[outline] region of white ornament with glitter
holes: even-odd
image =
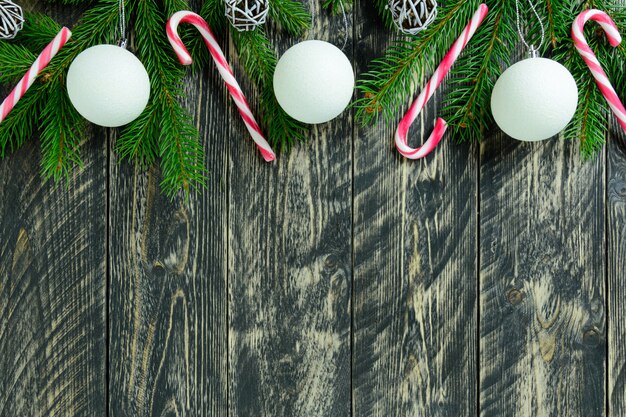
[[[577,106],[578,92],[576,82],[567,69],[556,61],[544,58],[529,58],[515,64],[506,70],[496,82],[491,99],[491,107],[494,118],[499,127],[512,138],[523,141],[537,141],[547,139],[556,135],[565,128],[574,115]]]
[[[517,19],[517,29],[521,40],[528,49],[530,57],[511,66],[498,79],[494,87],[491,98],[491,108],[494,119],[499,127],[509,136],[520,141],[537,141],[551,138],[563,130],[575,114],[578,101],[578,90],[574,78],[564,66],[554,60],[538,57],[538,52],[545,39],[545,29],[541,18],[532,1],[528,0],[529,6],[539,23],[541,31],[539,46],[530,45],[525,38],[520,20],[520,9],[519,0],[515,0]]]
[[[341,50],[332,44],[318,40],[309,40],[294,45],[284,53],[278,62],[275,71],[273,80],[276,99],[285,112],[295,119],[304,123],[313,124],[324,123],[336,117],[343,112],[351,100],[355,82],[352,66],[349,60]]]
[[[106,127],[118,127],[129,123],[136,119],[143,111],[147,105],[150,95],[150,81],[148,73],[139,59],[125,48],[127,42],[126,19],[124,4],[124,0],[119,0],[119,29],[120,37],[119,46],[106,44],[93,46],[80,53],[71,64],[67,74],[67,89],[70,100],[78,112],[86,119],[95,124]]]
[[[94,124],[107,127],[118,127],[129,123],[138,117],[147,105],[150,94],[150,81],[147,73],[141,62],[130,52],[123,48],[113,45],[97,45],[86,50],[77,56],[70,66],[67,76],[67,88],[70,99],[75,108],[81,115]]]

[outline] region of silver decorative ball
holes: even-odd
[[[249,31],[254,29],[265,22],[269,9],[269,0],[225,0],[225,7],[226,15],[232,26],[239,31]]]
[[[434,21],[437,15],[437,9],[438,5],[436,0],[389,0],[388,7],[392,14],[393,21],[398,29],[404,33],[414,35],[423,30]]]
[[[0,39],[13,39],[23,27],[24,19],[22,8],[18,5],[9,0],[0,0]]]

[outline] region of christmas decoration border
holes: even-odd
[[[121,129],[114,148],[119,156],[146,167],[159,161],[162,175],[161,190],[172,198],[182,189],[187,195],[191,190],[204,188],[207,177],[204,152],[192,118],[183,106],[183,80],[187,70],[178,63],[167,40],[164,28],[168,18],[177,11],[191,8],[186,0],[165,0],[160,1],[124,0],[134,40],[129,46],[146,67],[151,79],[151,98],[145,111],[133,122]],[[80,144],[87,139],[88,125],[70,103],[65,86],[65,77],[70,64],[81,51],[96,44],[114,44],[118,41],[119,7],[118,0],[101,0],[87,9],[73,30],[72,39],[44,71],[28,92],[0,125],[0,156],[4,157],[18,149],[31,138],[38,127],[41,146],[41,171],[44,178],[57,181],[70,178],[74,169],[81,166]],[[216,33],[228,32],[235,46],[241,65],[258,92],[258,103],[261,125],[275,149],[286,150],[295,142],[305,140],[309,128],[289,117],[278,104],[273,93],[272,78],[278,55],[263,26],[251,31],[239,32],[230,26],[224,12],[224,2],[220,0],[205,0],[199,11]],[[3,64],[0,74],[0,85],[13,85],[28,69],[40,50],[56,35],[61,26],[50,17],[39,13],[28,13],[24,27],[14,41],[0,41],[0,60]],[[294,37],[302,35],[309,27],[311,19],[303,3],[293,0],[270,0],[269,22]],[[182,37],[194,57],[194,71],[213,64],[200,38],[189,28],[182,31]],[[350,4],[345,0],[325,0],[324,6],[334,11]],[[50,0],[67,5],[91,4],[90,0]]]
[[[368,71],[361,76],[356,85],[361,97],[355,103],[356,117],[364,126],[382,121],[395,126],[412,100],[414,92],[424,79],[430,75],[455,37],[459,33],[481,0],[452,0],[441,5],[436,21],[417,36],[401,36],[389,46],[383,56],[372,61]],[[515,54],[520,44],[515,22],[515,1],[486,0],[491,12],[450,73],[443,96],[443,115],[449,125],[449,135],[459,141],[479,141],[494,124],[490,108],[491,91],[500,73],[514,62],[525,57]],[[586,158],[596,155],[604,144],[609,125],[609,117],[613,117],[589,70],[575,48],[570,35],[572,23],[577,15],[589,7],[606,11],[623,32],[626,28],[626,6],[621,1],[599,0],[584,1],[576,0],[556,0],[534,1],[546,26],[548,40],[540,52],[564,65],[573,74],[579,89],[579,102],[574,118],[565,129],[563,137],[570,140],[580,140],[581,155]],[[590,46],[596,53],[618,93],[626,91],[626,72],[622,70],[626,59],[626,48],[622,45],[616,48],[611,47],[603,33],[591,24],[585,30]],[[386,27],[395,30],[387,7],[388,0],[373,0]],[[530,16],[531,10],[524,10],[528,15],[525,21],[533,22],[527,29],[531,38],[538,38],[539,26]]]

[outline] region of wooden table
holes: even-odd
[[[270,165],[260,159],[213,66],[186,83],[187,105],[201,130],[210,172],[207,190],[186,201],[166,199],[159,191],[160,169],[143,170],[121,161],[112,150],[116,132],[96,129],[82,148],[85,163],[66,187],[41,182],[37,138],[0,164],[0,416],[382,416],[450,417],[455,416],[626,416],[626,297],[626,141],[614,124],[603,151],[595,160],[581,161],[577,143],[558,140],[529,144],[514,141],[493,130],[479,144],[459,145],[448,135],[434,154],[419,162],[404,161],[392,148],[393,126],[360,127],[349,111],[330,123],[312,128],[310,140]],[[346,51],[359,75],[392,40],[368,1],[358,1],[349,19],[350,37]],[[309,36],[342,44],[342,17],[330,17],[315,1],[315,29]],[[69,24],[75,20],[76,9],[30,3]],[[439,95],[421,119],[428,134],[440,103]],[[281,51],[296,40],[276,34]],[[236,73],[242,74],[234,52],[229,51]]]

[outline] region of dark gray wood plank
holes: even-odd
[[[106,408],[106,165],[106,143],[98,132],[80,147],[85,167],[74,173],[69,183],[56,185],[52,182],[44,182],[40,175],[40,144],[35,136],[22,149],[0,161],[0,417],[58,415],[103,416]],[[76,18],[73,8],[49,7],[45,11],[65,24],[71,24]],[[43,6],[34,1],[20,2],[27,11],[43,11]]]
[[[200,77],[190,77],[186,83],[187,106],[197,120],[206,154],[206,163],[210,170],[207,189],[185,201],[181,197],[172,201],[162,195],[159,186],[161,176],[158,167],[146,172],[118,160],[112,152],[110,227],[111,232],[110,263],[111,268],[110,311],[110,416],[224,416],[227,412],[226,270],[227,248],[226,242],[227,194],[222,183],[226,175],[228,139],[226,133],[229,125],[226,93],[216,69],[209,65]]]
[[[85,167],[75,174],[67,187],[42,182],[39,173],[39,142],[34,138],[16,153],[0,162],[0,315],[0,416],[74,415],[101,416],[105,412],[106,302],[106,237],[106,145],[95,137],[81,147]]]
[[[608,289],[608,391],[609,401],[609,416],[616,417],[626,415],[626,352],[624,348],[626,344],[626,325],[624,319],[626,315],[626,307],[624,303],[626,296],[626,151],[626,136],[614,119],[612,129],[607,142],[607,211]]]
[[[481,150],[480,239],[480,402],[481,416],[602,416],[605,412],[605,331],[604,154],[591,161],[582,161],[577,142],[554,139],[537,143],[521,143],[498,134],[485,139]]]
[[[230,414],[234,416],[348,416],[350,412],[350,337],[352,176],[352,122],[349,110],[330,123],[314,127],[308,144],[297,144],[289,154],[281,154],[274,165],[263,161],[252,143],[238,115],[233,111],[231,116],[229,238],[229,360]],[[320,9],[321,2],[311,2],[315,19],[315,28],[308,38],[327,40],[339,46],[343,44],[343,20],[341,16],[332,17]],[[299,39],[284,37],[279,41],[281,52]],[[255,99],[248,85],[243,87],[253,103]],[[352,46],[350,41],[345,50],[350,58]],[[235,74],[242,74],[236,64]]]
[[[355,222],[353,395],[355,416],[472,416],[476,414],[476,331],[477,304],[476,299],[477,253],[477,146],[456,145],[448,133],[434,153],[419,161],[407,161],[397,153],[393,145],[394,126],[380,126],[371,128],[357,128],[355,140],[354,187]],[[380,55],[395,35],[383,29],[370,2],[362,1],[357,6],[356,31],[361,37],[355,49],[363,52],[358,58],[358,72],[364,72],[370,59]],[[418,143],[429,135],[441,104],[437,95],[411,130],[412,143]]]

